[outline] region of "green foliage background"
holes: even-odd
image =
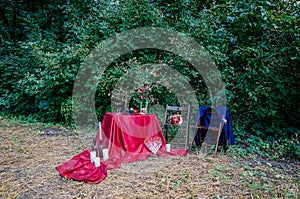
[[[0,5],[0,40],[0,65],[1,69],[0,106],[2,113],[25,117],[33,121],[52,122],[60,122],[72,125],[72,91],[75,78],[82,62],[98,43],[118,33],[141,27],[160,27],[178,31],[192,37],[210,53],[220,71],[226,85],[227,105],[230,109],[237,141],[242,141],[251,148],[260,139],[273,142],[287,139],[288,146],[284,149],[299,157],[300,153],[299,140],[300,133],[299,128],[300,113],[299,98],[299,77],[300,27],[299,21],[300,5],[295,1],[263,1],[254,0],[230,1],[226,0],[218,1],[179,0],[174,2],[166,0],[156,1],[146,0],[134,1],[130,0],[116,1],[92,0],[65,0],[40,1],[22,0],[17,1],[1,0]],[[96,97],[96,106],[98,117],[101,118],[105,112],[110,110],[110,95],[117,81],[126,71],[145,63],[166,63],[186,76],[197,93],[199,105],[209,105],[206,86],[201,77],[186,61],[168,52],[150,49],[144,49],[123,55],[108,68],[98,87]],[[156,93],[162,104],[171,102],[171,93],[162,98],[158,95],[166,92],[162,89]]]

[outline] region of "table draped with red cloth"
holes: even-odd
[[[172,148],[170,152],[166,152],[166,142],[157,118],[157,115],[153,114],[140,115],[124,114],[118,114],[110,112],[105,114],[101,124],[102,134],[102,147],[109,150],[109,159],[105,161],[101,160],[101,167],[95,167],[93,163],[90,162],[90,149],[87,149],[81,153],[75,156],[70,160],[56,167],[57,170],[61,176],[70,179],[87,182],[88,183],[99,183],[107,177],[107,169],[112,169],[120,167],[122,162],[130,163],[147,159],[148,157],[157,155],[166,157],[169,156],[180,156],[187,155],[188,151],[180,148],[176,149]],[[162,142],[162,145],[155,155],[144,143],[145,139],[151,139],[154,138],[160,138]],[[99,132],[96,136],[96,145],[100,147],[100,135]]]

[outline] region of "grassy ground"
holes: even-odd
[[[172,157],[168,158],[156,157],[149,158],[148,160],[130,164],[123,164],[120,168],[108,171],[108,177],[99,184],[87,184],[80,182],[67,180],[60,177],[55,167],[71,158],[76,154],[82,151],[84,147],[72,131],[59,126],[49,126],[42,124],[26,124],[0,117],[0,194],[0,198],[256,198],[300,198],[300,167],[298,161],[271,161],[255,157],[242,158],[220,154],[215,158],[210,156],[204,157],[195,152],[183,157]]]

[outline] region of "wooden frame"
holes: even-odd
[[[189,149],[189,131],[190,113],[190,105],[184,106],[169,106],[167,103],[165,111],[164,125],[165,133],[166,137],[165,137],[167,144],[168,142],[168,126],[175,126],[184,127],[185,129],[185,148],[186,150]],[[182,119],[185,121],[183,124],[180,125],[178,124],[172,124],[169,122],[168,121],[169,117],[168,117],[170,112],[177,112],[175,111],[182,113],[182,112],[186,112],[186,117]]]

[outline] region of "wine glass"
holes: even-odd
[[[118,115],[121,114],[121,109],[123,105],[122,103],[115,103],[116,114]]]

